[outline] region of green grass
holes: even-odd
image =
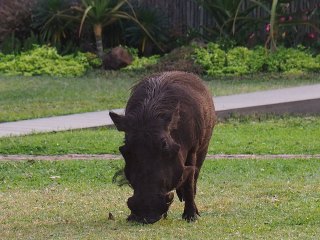
[[[320,83],[320,74],[311,74],[299,75],[289,74],[285,75],[281,74],[256,74],[248,76],[236,77],[229,77],[213,78],[207,76],[203,78],[207,83],[214,97],[215,96],[221,96],[237,94],[275,89],[290,87]]]
[[[320,234],[320,161],[315,159],[306,160],[302,159],[287,160],[279,159],[272,160],[228,160],[206,161],[201,172],[199,181],[196,201],[202,217],[196,223],[188,223],[180,219],[184,206],[176,198],[169,211],[168,218],[151,225],[144,225],[126,222],[125,218],[130,213],[126,205],[126,199],[133,193],[129,187],[118,187],[110,182],[116,169],[122,166],[122,161],[78,161],[40,162],[36,161],[22,162],[0,162],[0,225],[1,239],[187,239],[317,239]],[[114,214],[115,221],[108,220],[108,213]]]
[[[215,128],[214,134],[209,147],[209,154],[215,154],[222,153],[229,154],[320,154],[320,117],[286,117],[282,118],[276,117],[261,120],[257,119],[240,120],[232,119],[226,122],[219,123]],[[0,154],[25,154],[48,155],[74,153],[91,154],[114,153],[118,154],[118,147],[123,143],[123,134],[114,129],[106,128],[100,128],[96,129],[92,129],[31,135],[22,137],[18,137],[0,138]]]
[[[121,72],[93,72],[84,77],[78,78],[28,77],[12,77],[0,76],[0,122],[14,121],[18,120],[52,116],[92,111],[120,108],[124,107],[127,101],[130,91],[130,87],[137,81],[143,77],[147,73]],[[215,79],[208,77],[204,77],[214,96],[226,95],[270,89],[307,84],[320,83],[320,76],[315,74],[298,76],[270,75],[256,75],[238,78]]]
[[[97,74],[80,78],[63,78],[41,77],[0,77],[0,122],[11,121],[67,114],[119,108],[123,107],[128,99],[130,88],[140,77],[136,75],[130,76],[109,72],[104,74]]]

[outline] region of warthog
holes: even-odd
[[[124,174],[135,192],[128,200],[127,204],[131,213],[127,219],[145,223],[154,223],[166,215],[174,197],[173,190],[175,190],[180,200],[186,202],[182,218],[188,221],[195,221],[199,213],[195,203],[196,185],[200,169],[207,153],[208,146],[216,119],[212,96],[201,80],[195,75],[183,72],[174,71],[155,74],[144,79],[134,86],[126,107],[124,116],[110,111],[110,115],[117,129],[125,132],[125,143],[119,149],[125,160]]]

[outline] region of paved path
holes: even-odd
[[[215,98],[215,103],[219,117],[226,117],[233,113],[241,114],[264,113],[288,114],[292,113],[297,114],[320,114],[320,84],[296,87],[273,90],[255,92],[251,93],[219,97]]]
[[[34,119],[30,120],[26,120],[14,122],[0,123],[0,137],[13,136],[31,134],[31,133],[40,132],[64,131],[66,130],[77,129],[90,128],[104,126],[113,124],[109,116],[109,111],[100,111],[98,112],[90,112],[86,113],[76,114],[54,117]],[[117,109],[112,111],[119,113],[123,113],[123,109]]]
[[[107,154],[67,154],[65,155],[0,155],[0,161],[34,161],[32,160],[39,161],[51,161],[72,160],[118,160],[123,158],[119,155]],[[305,154],[270,154],[268,155],[264,154],[260,155],[252,154],[218,154],[212,155],[208,154],[206,158],[207,160],[228,159],[253,159],[257,160],[280,159],[320,159],[320,154],[311,155]]]
[[[217,113],[220,118],[227,117],[232,114],[250,114],[258,112],[259,113],[271,113],[282,114],[286,113],[307,114],[320,114],[320,84],[306,86],[289,88],[234,95],[229,96],[215,97],[214,100]],[[0,123],[0,137],[23,135],[30,134],[36,132],[43,132],[62,131],[74,129],[89,128],[110,125],[112,125],[112,122],[108,115],[109,111],[100,111],[98,112],[94,112],[61,116],[55,117],[4,123]],[[115,112],[122,113],[124,109],[116,109]]]

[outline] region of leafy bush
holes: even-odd
[[[267,59],[268,70],[272,72],[279,72],[312,71],[319,71],[320,69],[320,64],[316,62],[314,57],[313,57],[308,53],[300,49],[287,48],[281,47],[274,53],[269,55]]]
[[[254,49],[254,50],[251,51],[250,59],[249,57],[248,62],[249,68],[251,73],[262,72],[266,72],[267,70],[267,66],[266,62],[267,54],[268,54],[265,48],[261,46],[259,46]]]
[[[291,73],[312,72],[316,72],[320,71],[320,56],[314,57],[304,49],[300,47],[296,49],[280,47],[276,52],[272,53],[262,47],[258,47],[253,50],[250,50],[244,47],[236,47],[227,51],[223,51],[218,44],[210,43],[205,47],[196,47],[193,55],[194,61],[205,69],[208,75],[214,76],[231,75],[242,75],[260,72],[278,72]]]
[[[208,75],[223,75],[223,69],[225,65],[226,59],[226,53],[222,50],[220,49],[218,44],[213,43],[209,43],[206,48],[196,47],[195,50],[195,63],[199,64],[200,65],[207,71]]]
[[[152,55],[154,56],[146,57],[140,57],[136,56],[131,64],[124,68],[124,70],[140,70],[152,65],[157,64],[160,58],[160,56],[158,55]]]
[[[18,75],[31,76],[38,75],[61,76],[82,76],[90,66],[87,56],[83,53],[78,53],[74,55],[70,55],[62,56],[58,54],[56,49],[46,46],[36,47],[29,51],[23,52],[18,55],[8,55],[0,54],[0,73],[4,73],[6,75]]]
[[[102,66],[102,61],[96,54],[89,52],[85,53],[84,52],[84,56],[87,58],[89,65],[93,68],[98,68]]]
[[[133,60],[131,64],[124,68],[122,69],[125,70],[141,70],[149,66],[157,64],[160,58],[160,56],[159,55],[155,55],[148,57],[139,57],[139,50],[136,48],[135,48],[124,46],[127,50],[129,54],[133,57]]]
[[[237,47],[228,51],[226,55],[226,64],[223,69],[224,74],[233,74],[242,75],[250,73],[251,71],[250,67],[249,62],[252,56],[252,51],[248,49],[245,47]]]

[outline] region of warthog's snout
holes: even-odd
[[[166,217],[168,209],[173,201],[174,195],[173,191],[165,194],[157,194],[142,196],[144,195],[135,195],[129,198],[127,203],[131,213],[126,220],[130,221],[134,221],[146,224],[152,224],[160,220],[161,218]]]

